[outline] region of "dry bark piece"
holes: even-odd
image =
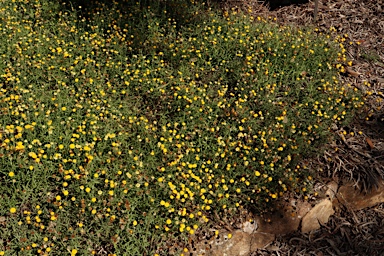
[[[358,77],[362,74],[360,73],[355,71],[350,68],[346,68],[346,70],[351,76],[356,77]]]
[[[370,138],[368,138],[367,136],[366,141],[368,144],[370,148],[370,149],[374,149],[374,146]]]

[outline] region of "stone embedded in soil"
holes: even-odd
[[[250,234],[254,232],[255,232],[258,227],[256,222],[250,223],[252,222],[247,221],[241,224],[241,230],[246,233]]]
[[[323,199],[315,206],[303,217],[301,225],[301,230],[303,233],[307,233],[320,228],[320,223],[324,224],[328,222],[330,216],[334,214],[332,203],[329,199]]]
[[[371,207],[384,202],[384,184],[380,183],[377,189],[373,187],[372,191],[368,192],[369,193],[360,192],[360,190],[356,189],[351,185],[347,185],[340,187],[339,192],[338,190],[337,198],[340,203],[353,210],[360,210],[366,208]]]
[[[221,235],[220,241],[216,241],[212,246],[211,250],[206,252],[204,255],[217,256],[248,256],[252,252],[258,249],[266,247],[269,244],[274,241],[275,237],[273,234],[264,233],[258,232],[251,233],[251,234],[237,230],[232,233],[232,238],[230,239],[227,238],[227,235]]]
[[[311,204],[306,201],[298,201],[296,205],[296,209],[297,217],[300,219],[304,217],[312,208]]]
[[[280,212],[276,212],[268,215],[266,215],[262,218],[263,217],[255,217],[255,220],[258,224],[258,231],[260,232],[269,233],[277,235],[283,235],[288,234],[297,230],[299,226],[301,220],[291,205],[287,205],[280,209],[279,208]]]
[[[366,194],[354,188],[352,184],[348,184],[339,188],[337,182],[329,182],[326,187],[325,198],[321,200],[313,207],[307,201],[291,200],[290,203],[282,203],[277,206],[277,211],[269,215],[265,215],[262,217],[255,217],[255,223],[246,222],[241,225],[241,229],[237,230],[232,233],[232,238],[228,239],[228,232],[220,232],[220,237],[203,243],[197,247],[197,249],[193,255],[217,256],[243,256],[248,255],[260,248],[265,248],[273,242],[276,235],[285,235],[297,231],[301,221],[301,232],[307,233],[320,228],[322,224],[326,224],[330,216],[334,214],[334,208],[338,208],[342,204],[353,210],[358,210],[373,206],[384,202],[384,183],[380,183],[378,189],[374,189]]]
[[[327,184],[327,192],[326,190],[325,194],[330,200],[333,200],[336,195],[338,191],[338,184],[334,181],[332,181]]]

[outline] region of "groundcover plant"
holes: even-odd
[[[261,210],[289,190],[306,191],[311,179],[310,172],[299,161],[318,152],[329,138],[331,124],[343,125],[364,102],[351,86],[339,83],[337,77],[348,64],[342,43],[344,38],[320,34],[316,29],[302,29],[280,26],[259,17],[251,17],[241,12],[212,10],[201,3],[184,1],[90,1],[87,5],[74,1],[22,0],[0,0],[0,121],[0,255],[90,255],[169,255],[165,241],[185,241],[207,226],[212,216],[232,215],[245,206]],[[176,254],[188,252],[188,248],[181,248]]]

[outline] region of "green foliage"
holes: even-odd
[[[300,159],[314,155],[330,136],[329,127],[334,123],[344,123],[362,103],[355,91],[337,82],[338,71],[343,70],[344,48],[330,39],[313,31],[278,26],[260,18],[252,18],[236,12],[219,14],[199,4],[180,1],[136,3],[125,1],[107,3],[95,2],[86,7],[64,2],[60,5],[44,0],[0,1],[1,42],[0,47],[0,101],[2,129],[0,135],[0,213],[3,232],[0,252],[7,255],[62,254],[82,255],[106,253],[139,255],[164,251],[166,239],[181,240],[205,227],[212,213],[235,214],[238,208],[252,206],[263,207],[290,189],[301,189],[298,183],[305,184],[305,173],[297,163]]]

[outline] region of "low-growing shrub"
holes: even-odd
[[[269,21],[234,12],[219,13],[196,3],[178,2],[154,2],[152,6],[124,1],[107,3],[96,2],[86,7],[64,2],[60,4],[44,0],[0,1],[0,29],[2,36],[0,47],[0,102],[2,126],[0,136],[0,217],[3,232],[0,250],[3,254],[92,254],[140,255],[162,251],[170,254],[163,245],[167,239],[182,239],[205,227],[212,213],[234,214],[238,208],[251,206],[260,209],[289,190],[304,187],[306,174],[298,164],[300,160],[318,152],[330,136],[330,126],[335,123],[343,124],[362,103],[359,97],[351,87],[339,83],[337,78],[346,63],[343,46],[313,30],[278,26]]]

